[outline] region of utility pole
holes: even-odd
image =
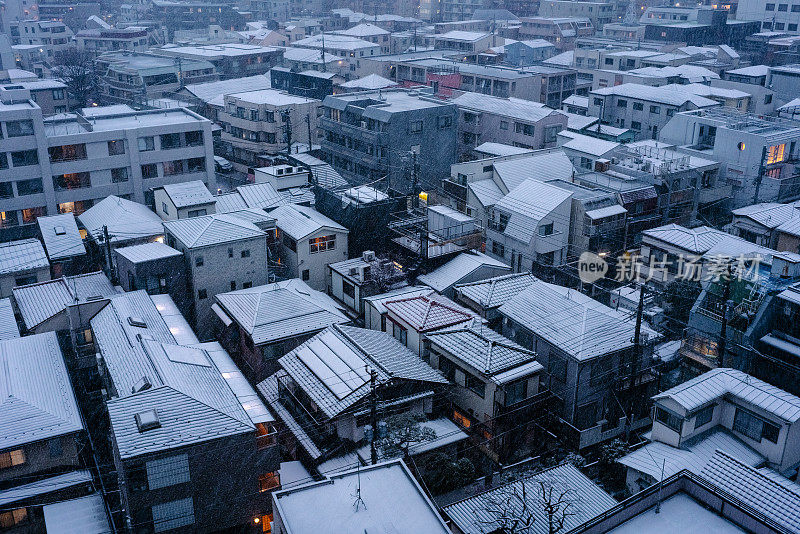
[[[728,316],[730,312],[730,287],[732,274],[730,264],[729,264],[725,275],[722,300],[723,300],[723,312],[721,322],[721,332],[718,346],[719,364],[722,367],[727,367],[726,354],[726,344],[727,334]]]
[[[287,144],[287,154],[291,155],[292,132],[291,119],[289,109],[281,113],[284,123],[286,140]]]
[[[370,418],[372,429],[372,434],[370,442],[371,458],[371,464],[374,465],[378,462],[376,443],[378,429],[377,428],[377,401],[376,386],[377,372],[373,369],[369,369],[370,377]]]
[[[326,67],[326,53],[325,42],[324,31],[322,34],[322,46],[321,53],[322,69],[322,73],[327,72]]]
[[[312,132],[311,127],[310,113],[306,115],[305,120],[307,125],[308,135],[309,154],[310,154],[313,148]]]
[[[419,196],[418,183],[417,160],[417,155],[416,151],[412,150],[411,152],[412,158],[412,195],[413,193],[412,202],[412,208],[419,208]]]
[[[628,394],[628,406],[626,416],[626,441],[629,439],[632,422],[632,417],[634,405],[634,397],[633,390],[637,380],[638,369],[638,365],[642,355],[641,334],[642,320],[644,303],[645,287],[643,283],[639,289],[639,298],[638,302],[633,343],[634,345],[634,352],[630,375],[630,384]]]
[[[761,159],[759,166],[758,175],[756,176],[755,183],[753,203],[756,204],[760,201],[758,199],[759,197],[760,189],[763,175],[765,171],[764,164],[766,157],[767,152],[767,148],[765,145],[762,149]]]
[[[103,227],[103,234],[105,242],[106,256],[106,262],[109,274],[112,280],[112,282],[116,282],[116,277],[113,269],[112,256],[110,241],[110,237],[108,232],[108,228],[105,224]]]

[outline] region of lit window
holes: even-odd
[[[766,164],[772,164],[782,162],[784,159],[785,144],[781,144],[775,145],[769,147],[767,154],[767,159]]]
[[[26,462],[26,457],[24,451],[20,449],[8,451],[0,454],[0,469],[4,469],[23,464]]]
[[[260,492],[268,491],[280,487],[280,478],[278,472],[269,472],[259,476],[259,484]]]
[[[470,428],[471,424],[470,419],[463,414],[457,410],[454,410],[453,415],[453,420],[458,424],[464,428]]]
[[[745,143],[743,142],[739,142],[737,146],[737,147],[740,151],[744,151],[746,147]]]
[[[336,243],[336,235],[334,234],[332,235],[322,236],[315,238],[309,239],[309,252],[312,254],[328,250],[332,250],[335,249]]]

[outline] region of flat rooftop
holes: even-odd
[[[800,123],[786,119],[763,116],[747,113],[743,113],[727,107],[719,107],[683,112],[686,116],[695,116],[708,119],[727,129],[737,130],[749,133],[764,135],[787,134],[795,134],[800,135]]]
[[[343,109],[348,105],[366,108],[373,108],[388,113],[392,113],[454,105],[450,103],[423,97],[426,95],[415,94],[404,91],[372,91],[326,97],[326,105]],[[343,105],[337,106],[336,101],[340,101]]]
[[[661,503],[660,514],[651,508],[610,531],[609,534],[639,534],[645,532],[652,534],[668,533],[697,534],[730,534],[747,532],[699,503],[685,493],[680,492],[671,496]]]
[[[200,57],[208,59],[211,58],[234,57],[265,53],[271,53],[279,50],[274,47],[267,47],[255,45],[236,43],[221,44],[196,46],[165,46],[158,51],[172,55],[176,55]]]
[[[91,108],[91,113],[81,113],[81,118],[76,114],[66,114],[44,120],[46,136],[51,137],[77,134],[87,132],[114,131],[136,128],[173,125],[183,123],[202,123],[208,121],[182,108],[173,108],[161,110],[149,110],[137,111],[130,109],[126,110],[116,106],[109,106],[109,110],[104,113],[102,108]]]

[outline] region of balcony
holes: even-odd
[[[467,202],[467,194],[468,188],[464,185],[459,184],[448,179],[444,179],[442,182],[442,186],[443,192],[453,198],[463,202]]]
[[[375,130],[370,130],[361,126],[333,120],[322,116],[319,120],[319,128],[340,135],[350,136],[368,144],[380,144],[382,132]]]

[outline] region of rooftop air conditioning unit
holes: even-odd
[[[373,251],[368,250],[363,252],[362,257],[363,261],[368,262],[370,262],[375,261],[376,257],[375,252]]]
[[[595,169],[593,169],[597,172],[604,172],[609,170],[610,166],[610,161],[606,159],[599,159],[595,161]]]

